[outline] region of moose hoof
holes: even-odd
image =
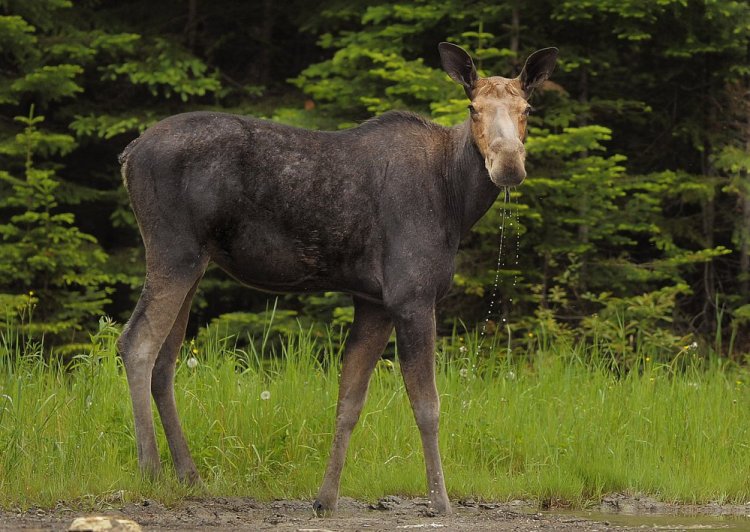
[[[178,477],[181,482],[189,486],[194,487],[199,487],[203,485],[202,479],[199,474],[196,470],[189,470],[189,471],[178,474]]]
[[[327,503],[323,502],[319,499],[316,499],[313,503],[313,509],[317,517],[326,517],[331,515],[335,512],[336,508],[336,504]]]
[[[449,501],[433,501],[430,505],[430,510],[438,515],[448,515],[452,514],[452,509]]]

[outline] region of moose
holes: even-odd
[[[323,480],[313,507],[319,516],[336,510],[340,477],[352,431],[360,416],[371,375],[395,328],[400,369],[422,441],[430,505],[436,513],[450,513],[438,444],[439,398],[435,381],[436,304],[450,287],[460,240],[495,201],[502,187],[519,185],[526,177],[524,144],[531,92],[552,74],[559,50],[547,47],[530,55],[517,78],[479,77],[470,55],[458,45],[442,42],[438,47],[443,70],[464,89],[470,101],[467,120],[449,129],[408,112],[388,112],[345,131],[310,131],[254,118],[216,112],[193,112],[175,115],[154,124],[120,154],[121,171],[145,247],[146,276],[140,298],[118,341],[132,400],[139,467],[143,474],[156,475],[160,467],[150,396],[154,398],[179,479],[189,483],[201,481],[180,425],[174,397],[175,364],[184,339],[193,296],[210,260],[244,285],[271,292],[341,291],[353,296],[354,316],[344,351],[332,449]]]

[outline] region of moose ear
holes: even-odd
[[[438,46],[441,60],[441,65],[451,78],[463,86],[467,96],[471,99],[472,92],[477,79],[477,72],[472,60],[468,53],[462,48],[456,45],[442,41]]]
[[[559,49],[552,47],[539,50],[531,54],[528,58],[519,77],[527,98],[528,98],[536,87],[540,86],[543,82],[549,78],[555,67]]]

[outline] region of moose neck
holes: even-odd
[[[472,226],[489,210],[499,194],[500,190],[491,180],[486,169],[484,159],[474,142],[471,132],[470,119],[450,129],[451,153],[447,166],[447,174],[448,190],[455,213],[460,225],[460,233],[462,237],[467,235]]]

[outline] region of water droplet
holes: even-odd
[[[513,287],[516,288],[518,283],[517,274],[520,257],[520,209],[517,199],[512,197],[510,187],[505,187],[504,191],[501,218],[498,228],[499,236],[499,245],[492,291],[488,310],[480,332],[480,339],[476,349],[478,355],[485,339],[490,318],[497,307],[501,313],[502,308],[499,291],[501,282],[500,273],[506,263],[503,252],[505,241],[505,226],[508,225],[508,229],[512,231],[515,237],[515,251],[513,263],[514,267],[512,277]],[[513,300],[512,298],[508,298],[508,307],[501,319],[510,334],[510,327],[507,323]]]

